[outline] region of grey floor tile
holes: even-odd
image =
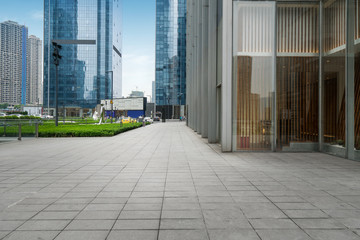
[[[105,240],[109,232],[110,231],[63,231],[54,239],[57,240]]]
[[[115,230],[158,230],[159,228],[159,220],[155,220],[148,219],[144,220],[117,220],[113,228]]]
[[[251,219],[249,220],[254,229],[297,229],[299,228],[294,222],[289,219]]]
[[[294,222],[302,228],[305,229],[343,229],[347,228],[339,221],[334,219],[294,219]]]
[[[187,229],[205,229],[205,225],[203,219],[162,219],[160,225],[160,229],[165,230],[174,230],[178,229],[182,230]]]
[[[220,240],[218,239],[225,240],[260,240],[260,239],[254,230],[247,230],[243,229],[245,230],[209,230],[209,232],[210,240]]]
[[[159,219],[160,217],[160,211],[122,211],[120,214],[119,219]]]
[[[108,240],[157,240],[158,231],[156,230],[114,230],[112,231],[111,231],[107,239]]]
[[[158,240],[209,240],[207,233],[205,230],[160,230]]]
[[[66,228],[66,230],[110,230],[112,227],[115,221],[116,220],[73,220]]]
[[[61,232],[57,231],[14,231],[3,240],[11,240],[50,240],[54,239],[55,236]]]
[[[18,230],[38,231],[50,231],[63,230],[70,221],[71,220],[30,220],[26,222],[23,225],[18,228]]]
[[[120,213],[120,211],[81,211],[76,217],[77,220],[113,220],[117,219],[117,218]]]
[[[39,213],[31,219],[36,220],[70,220],[74,218],[78,213],[78,211],[68,212],[45,212],[45,211]]]
[[[311,239],[303,230],[297,229],[260,229],[262,230],[257,230],[257,232],[261,238],[263,240],[311,240]]]
[[[360,240],[360,236],[356,235],[356,234],[349,230],[306,230],[307,233],[315,240]]]

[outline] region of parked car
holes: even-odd
[[[7,116],[5,113],[0,113],[0,117],[4,117]]]
[[[146,122],[153,123],[153,120],[149,117],[145,117],[144,120]]]
[[[160,117],[156,116],[155,116],[153,120],[154,121],[160,121]]]

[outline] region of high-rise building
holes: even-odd
[[[151,97],[152,101],[150,102],[155,103],[156,95],[155,97],[155,92],[156,86],[155,81],[152,81],[152,99]]]
[[[290,1],[263,1],[187,0],[188,11],[187,30],[187,83],[188,125],[211,143],[220,142],[223,151],[316,151],[328,153],[355,160],[360,160],[360,2],[356,0]]]
[[[159,109],[170,110],[166,112],[167,117],[170,117],[175,114],[171,111],[175,108],[162,106],[176,106],[185,105],[186,99],[186,0],[156,0],[156,74],[155,78],[156,84],[156,103]]]
[[[26,93],[26,104],[42,104],[43,96],[42,77],[43,79],[42,68],[42,41],[37,37],[32,35],[28,37],[27,46],[27,70]]]
[[[26,59],[27,50],[28,28],[13,21],[7,21],[0,24],[0,103],[8,103],[12,105],[26,104],[26,84],[27,74],[26,70],[27,66],[27,57]]]
[[[53,50],[52,43],[55,42],[63,47],[60,51],[61,58],[59,68],[59,87],[58,96],[59,100],[58,104],[60,108],[71,109],[71,112],[76,115],[81,115],[84,109],[91,109],[100,103],[100,99],[109,99],[112,97],[121,97],[122,93],[122,14],[121,12],[122,4],[121,0],[99,0],[83,1],[75,0],[71,1],[61,0],[44,0],[44,103],[45,111],[48,107],[53,108],[55,105],[55,84],[56,72],[52,57]]]
[[[129,96],[130,98],[137,97],[144,97],[144,92],[142,91],[135,90],[137,91],[132,91]]]

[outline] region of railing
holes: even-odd
[[[21,141],[22,137],[36,137],[36,139],[39,135],[39,125],[42,124],[42,121],[37,119],[0,119],[0,137],[18,137],[16,138]]]

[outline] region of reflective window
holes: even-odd
[[[318,119],[319,92],[319,5],[306,3],[279,3],[277,6],[277,64],[277,86],[276,90],[277,102],[277,146],[279,150],[284,150],[293,148],[297,149],[301,148],[311,150],[315,147],[311,145],[306,145],[303,143],[318,143],[319,117]]]
[[[186,95],[186,0],[157,0],[156,3],[156,105],[185,105]]]
[[[234,2],[234,64],[236,72],[234,86],[236,99],[234,105],[235,109],[234,120],[234,133],[236,148],[238,150],[271,150],[272,114],[272,97],[274,78],[274,62],[275,2]]]
[[[323,57],[324,68],[323,77],[323,120],[324,142],[334,145],[345,146],[345,81],[345,64],[346,14],[345,0],[329,0],[324,2],[323,37],[324,50]]]

